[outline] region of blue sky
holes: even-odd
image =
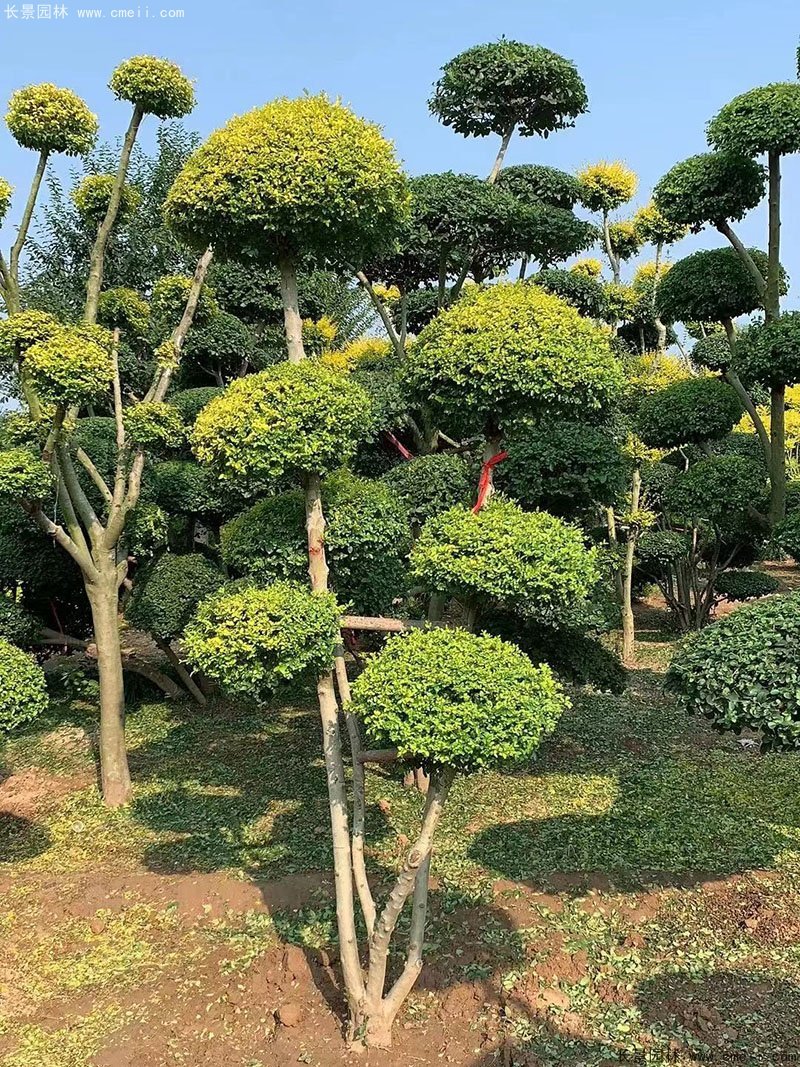
[[[150,16],[124,19],[111,19],[112,4],[99,0],[67,1],[65,18],[7,18],[6,0],[0,0],[0,103],[21,85],[47,80],[75,89],[99,115],[104,139],[119,137],[128,119],[128,106],[115,101],[105,86],[112,68],[122,59],[142,52],[174,58],[197,83],[198,107],[186,123],[205,135],[235,114],[278,96],[325,90],[384,127],[411,174],[448,169],[486,174],[496,148],[494,140],[465,139],[436,123],[425,103],[442,63],[465,48],[503,35],[549,47],[573,60],[586,81],[591,109],[574,127],[546,139],[515,139],[506,162],[544,162],[571,170],[601,158],[622,158],[640,174],[639,204],[646,202],[651,186],[672,163],[705,147],[704,125],[722,104],[746,88],[795,77],[794,53],[800,29],[796,0],[771,0],[760,10],[739,0],[679,0],[657,4],[617,0],[605,4],[592,0],[437,0],[406,0],[400,6],[355,0],[297,0],[293,2],[149,0]],[[783,261],[796,283],[788,302],[795,306],[800,288],[800,164],[796,157],[785,163]],[[3,125],[0,135],[0,172],[23,194],[33,167],[33,155],[16,147]],[[765,219],[759,210],[740,225],[747,243],[765,246]],[[714,233],[687,238],[674,255],[722,242]],[[78,18],[79,7],[92,3],[104,10],[104,18]],[[161,4],[184,8],[184,18],[160,18]],[[13,211],[2,233],[3,246],[11,244],[16,216]],[[142,141],[151,138],[156,121],[148,118]]]

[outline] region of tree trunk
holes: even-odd
[[[641,492],[641,474],[638,468],[633,471],[631,494],[631,512],[632,520],[628,530],[623,580],[622,619],[622,660],[625,665],[629,665],[633,660],[635,636],[635,625],[632,602],[632,588],[635,551],[638,538],[638,524],[635,517],[639,509]]]
[[[131,791],[131,782],[125,742],[125,718],[124,683],[118,614],[118,591],[115,569],[110,575],[101,575],[101,581],[93,585],[87,582],[86,589],[91,608],[100,686],[100,719],[99,748],[102,792],[105,803],[114,808],[129,802]]]
[[[302,332],[302,320],[300,315],[296,265],[290,257],[286,256],[280,259],[280,289],[283,306],[285,330],[289,361],[293,363],[301,362],[305,357]]]
[[[487,181],[490,185],[495,183],[502,167],[505,155],[516,126],[512,125],[503,135],[501,140],[501,144],[490,174]]]
[[[784,518],[786,502],[786,460],[785,437],[785,386],[772,386],[770,408],[770,436],[771,440],[770,469],[771,492],[770,505],[770,522],[773,526]]]
[[[168,640],[156,639],[156,643],[174,669],[183,685],[187,691],[198,705],[204,706],[208,703],[205,695],[194,680],[182,661]]]

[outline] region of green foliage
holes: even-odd
[[[790,385],[800,381],[800,312],[786,312],[773,322],[752,324],[739,335],[736,345],[736,369],[745,382],[774,386]]]
[[[671,530],[656,530],[647,530],[641,535],[637,547],[637,555],[642,562],[653,564],[663,567],[668,567],[685,558],[688,553],[688,545],[685,535]]]
[[[409,383],[440,410],[479,429],[490,419],[505,424],[520,416],[531,416],[542,410],[581,413],[585,417],[598,412],[613,400],[621,388],[621,371],[604,332],[563,301],[527,283],[505,283],[467,292],[456,304],[439,314],[423,331],[408,355]]]
[[[682,445],[720,438],[729,433],[742,415],[741,401],[732,387],[718,378],[708,377],[692,377],[672,384],[643,398],[638,413],[638,432],[648,447],[673,449]]]
[[[128,553],[141,561],[151,558],[167,546],[169,537],[169,520],[165,511],[153,501],[141,500],[128,514],[125,523],[125,543]]]
[[[470,634],[463,631],[442,629],[416,632],[390,639],[382,653],[371,660],[353,686],[352,712],[362,718],[371,743],[397,748],[399,758],[429,767],[444,766],[466,773],[500,765],[531,761],[543,739],[552,731],[569,702],[547,665],[536,666],[516,647],[497,638]]]
[[[103,291],[99,296],[97,321],[108,329],[119,328],[123,335],[129,335],[133,339],[138,341],[146,337],[149,328],[150,312],[149,306],[136,291],[125,287],[117,287]]]
[[[116,97],[130,102],[147,114],[152,114],[162,119],[183,117],[193,110],[195,103],[193,84],[175,63],[156,57],[143,55],[124,60],[114,71],[109,82],[109,87]]]
[[[73,189],[71,195],[74,203],[83,220],[89,225],[96,227],[104,220],[111,200],[112,193],[116,180],[116,174],[91,174],[84,177],[80,183]],[[118,211],[115,224],[122,224],[137,208],[141,200],[141,195],[135,187],[125,184],[121,190]]]
[[[527,610],[543,619],[557,619],[578,602],[586,599],[599,577],[596,549],[587,549],[580,530],[545,512],[525,512],[513,503],[495,498],[477,514],[460,505],[428,520],[411,552],[412,571],[430,590],[468,598],[525,604]]]
[[[430,110],[445,125],[466,136],[485,136],[491,133],[502,135],[515,128],[524,136],[540,135],[546,137],[550,132],[572,126],[575,118],[587,110],[588,100],[584,84],[573,63],[545,48],[502,38],[496,42],[475,46],[463,52],[445,64],[429,103]]]
[[[497,484],[525,508],[540,508],[564,516],[571,516],[598,505],[612,505],[620,500],[628,487],[630,466],[622,454],[619,441],[606,430],[577,422],[556,420],[546,420],[540,423],[518,426],[504,444],[509,457],[498,469]]]
[[[707,520],[724,534],[735,535],[740,533],[749,525],[749,509],[762,506],[766,495],[766,475],[763,465],[745,457],[736,455],[720,455],[700,460],[684,472],[680,472],[670,484],[665,494],[665,508],[672,515],[697,524]]]
[[[189,242],[203,247],[211,241],[221,254],[250,255],[257,261],[310,255],[333,262],[347,261],[357,264],[389,247],[408,210],[406,184],[391,145],[376,126],[360,119],[343,105],[322,95],[278,100],[229,121],[192,156],[170,191],[165,209],[169,224]]]
[[[32,345],[52,338],[62,328],[57,320],[47,313],[31,309],[15,313],[0,321],[0,367],[11,366]]]
[[[747,268],[733,247],[698,251],[676,262],[662,279],[657,292],[657,307],[662,317],[671,322],[680,321],[723,322],[751,312],[762,306],[762,299]],[[767,255],[756,249],[748,249],[752,259],[766,278]],[[785,294],[787,287],[786,275],[781,273],[781,292]]]
[[[697,340],[691,352],[692,361],[698,368],[707,368],[712,371],[719,372],[723,371],[732,363],[732,354],[729,340],[726,333],[721,330],[714,330]]]
[[[687,224],[677,223],[665,216],[656,204],[652,201],[644,207],[638,210],[634,216],[633,223],[636,235],[640,244],[670,245],[682,239],[687,234]]]
[[[667,685],[687,711],[706,716],[717,729],[740,731],[744,728],[761,731],[763,748],[792,748],[800,744],[800,594],[795,593],[744,606],[683,643],[668,670]]]
[[[154,284],[150,304],[151,326],[153,338],[157,341],[161,341],[170,336],[180,322],[183,315],[193,282],[192,278],[187,275],[172,275],[159,278]],[[219,312],[219,307],[214,294],[208,285],[204,284],[201,289],[193,320],[192,329],[198,329],[208,324]]]
[[[511,248],[545,267],[568,258],[591,247],[597,239],[597,230],[594,225],[576,217],[572,211],[545,204],[532,204],[520,213],[514,238],[510,243]]]
[[[40,626],[36,619],[9,595],[0,593],[0,639],[19,647],[28,648],[33,644],[40,630]]]
[[[383,479],[397,494],[408,511],[410,519],[414,524],[421,525],[429,518],[457,505],[467,505],[473,492],[468,465],[460,456],[446,453],[434,453],[414,458],[399,464],[386,474]]]
[[[608,313],[608,301],[604,286],[597,278],[571,270],[551,268],[539,272],[530,279],[531,283],[560,298],[578,310],[580,314],[590,318],[605,320]]]
[[[615,210],[633,198],[638,184],[637,175],[620,161],[600,161],[595,164],[589,165],[579,172],[578,177],[582,187],[581,199],[584,205],[591,211],[608,213]]]
[[[753,89],[736,97],[722,108],[707,126],[707,137],[710,144],[717,149],[751,157],[774,151],[782,156],[800,151],[800,86],[797,82],[776,83]]]
[[[201,387],[182,390],[173,394],[169,399],[169,403],[176,408],[187,426],[193,425],[202,409],[212,400],[222,394],[222,387]]]
[[[94,145],[98,127],[97,118],[80,98],[70,90],[57,87],[49,82],[25,87],[14,92],[11,97],[6,118],[8,128],[15,140],[23,147],[42,153],[62,153],[75,156],[86,155]]]
[[[179,414],[171,404],[159,401],[142,401],[128,407],[124,413],[124,423],[126,436],[135,447],[151,450],[176,449],[184,443],[186,438],[185,426]]]
[[[359,439],[367,436],[370,429],[371,406],[367,392],[349,377],[313,361],[299,364],[281,363],[258,374],[236,381],[202,410],[196,421],[193,434],[193,446],[199,459],[213,467],[224,482],[234,483],[244,478],[252,485],[272,488],[284,474],[329,473],[344,464],[352,455]]]
[[[535,203],[539,202],[570,211],[581,199],[582,185],[576,177],[566,172],[553,167],[535,164],[525,164],[503,167],[497,176],[496,185],[524,202]]]
[[[94,416],[77,419],[68,441],[71,450],[83,449],[108,483],[112,483],[115,473],[117,456],[116,433],[116,423],[112,417]],[[86,489],[91,483],[86,473],[79,467],[78,475]]]
[[[268,497],[235,516],[222,527],[220,536],[222,559],[233,575],[249,577],[263,585],[282,580],[301,582],[309,567],[305,533],[305,511],[304,494],[299,490]]]
[[[196,462],[189,460],[167,460],[153,465],[149,471],[149,483],[155,500],[166,512],[202,516],[213,516],[224,510],[220,492],[215,480],[208,470]]]
[[[712,152],[692,156],[674,166],[659,181],[653,190],[654,201],[660,212],[675,223],[689,226],[696,232],[708,223],[715,224],[724,220],[737,221],[760,203],[765,194],[765,170],[759,163],[742,155],[726,152]]]
[[[110,335],[101,327],[80,325],[64,327],[47,339],[31,345],[25,352],[24,367],[39,395],[44,398],[66,406],[97,400],[107,392],[113,380],[114,372]]]
[[[332,669],[334,646],[338,639],[341,610],[332,593],[314,593],[300,585],[277,582],[267,588],[248,587],[223,588],[203,601],[184,633],[184,651],[191,662],[230,695],[258,700],[267,697],[282,684],[310,675],[318,675]]]
[[[254,354],[254,338],[247,325],[231,313],[221,312],[210,318],[207,323],[189,332],[183,350],[182,365],[191,369],[200,369],[213,376],[217,376],[223,379],[238,376],[242,370],[247,368]]]
[[[610,223],[608,228],[610,243],[615,254],[622,262],[630,259],[638,253],[641,243],[639,234],[633,221],[625,220]]]
[[[14,189],[7,180],[0,178],[0,222],[1,224],[7,214],[10,207]]]
[[[0,499],[12,501],[24,500],[41,501],[51,492],[53,483],[52,475],[49,466],[27,448],[18,447],[0,452]]]
[[[132,596],[126,611],[126,618],[131,625],[150,634],[156,638],[167,642],[179,637],[194,614],[199,603],[221,588],[226,578],[218,566],[201,554],[177,555],[165,553],[137,576]]]
[[[774,543],[779,550],[788,554],[796,563],[800,563],[800,510],[791,511],[776,527],[774,533]]]
[[[730,570],[724,572],[717,577],[715,584],[716,592],[731,601],[745,601],[759,598],[776,593],[780,586],[779,581],[773,576],[765,572],[748,570]]]
[[[4,639],[0,637],[0,733],[5,733],[37,717],[47,708],[48,703],[44,675],[41,669],[29,654],[17,648]]]

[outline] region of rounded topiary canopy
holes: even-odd
[[[608,302],[604,286],[597,278],[578,271],[553,268],[541,271],[532,277],[530,281],[547,292],[559,297],[577,309],[582,316],[604,320],[608,312]]]
[[[711,152],[692,156],[672,167],[655,185],[653,193],[655,205],[664,216],[677,224],[689,226],[696,231],[708,223],[716,224],[725,220],[737,221],[760,203],[765,194],[766,171],[759,163],[745,156],[729,152]]]
[[[0,222],[3,221],[10,207],[13,194],[13,187],[4,179],[0,177]]]
[[[721,330],[716,330],[697,340],[691,352],[692,362],[698,367],[702,367],[714,371],[724,371],[730,364],[733,358],[729,340],[727,334]]]
[[[115,287],[101,293],[99,298],[97,322],[109,329],[119,328],[122,333],[128,335],[134,340],[141,340],[146,336],[149,325],[150,312],[149,305],[135,290],[124,287]]]
[[[217,369],[226,376],[238,374],[242,368],[246,368],[254,350],[254,338],[247,326],[237,317],[225,311],[210,317],[208,322],[189,331],[183,349],[182,361],[184,365],[190,364],[201,369]]]
[[[719,575],[714,583],[716,592],[731,601],[738,602],[756,599],[776,593],[780,586],[780,582],[772,575],[761,571],[739,570],[730,570]]]
[[[672,449],[686,444],[718,439],[730,432],[742,414],[742,404],[734,389],[724,381],[711,377],[696,377],[676,382],[645,397],[642,401],[638,415],[638,433],[648,447]]]
[[[610,224],[608,228],[610,242],[615,255],[621,260],[625,261],[636,255],[640,249],[641,239],[633,220],[621,220]]]
[[[399,464],[386,474],[383,479],[397,494],[407,510],[411,521],[416,524],[422,524],[429,518],[457,505],[467,505],[473,493],[473,487],[468,466],[461,456],[445,453],[430,453]]]
[[[11,730],[33,719],[46,710],[48,703],[44,674],[33,658],[27,653],[17,648],[4,639],[0,637],[0,734]]]
[[[518,427],[504,443],[509,457],[498,469],[497,484],[524,507],[539,508],[564,516],[574,515],[584,509],[617,503],[622,497],[629,481],[630,467],[622,453],[619,440],[605,430],[578,422],[563,420],[546,420],[539,424]]]
[[[524,254],[531,260],[545,266],[562,261],[592,246],[597,241],[597,228],[592,224],[579,218],[570,210],[542,203],[528,205],[519,216],[511,246],[516,254]]]
[[[736,366],[742,378],[749,383],[758,383],[771,386],[791,385],[800,381],[800,312],[788,312],[773,322],[752,324],[739,335],[736,344]]]
[[[396,747],[400,760],[412,760],[427,767],[445,766],[462,772],[529,761],[570,703],[547,665],[535,665],[517,647],[494,637],[474,635],[461,630],[416,631],[390,640],[381,654],[373,658],[354,684],[351,710],[363,720],[369,740],[376,745]]]
[[[498,174],[496,185],[524,202],[530,203],[539,202],[555,207],[570,210],[581,200],[582,185],[574,175],[550,166],[535,164],[523,164],[505,167]]]
[[[194,425],[193,446],[197,457],[214,468],[224,482],[235,483],[244,478],[249,484],[273,487],[284,474],[329,473],[343,465],[353,455],[357,442],[369,435],[372,410],[367,392],[349,377],[315,362],[307,361],[299,364],[283,363],[234,382],[200,412]]]
[[[162,401],[141,401],[128,407],[124,413],[124,423],[127,439],[136,447],[150,450],[169,449],[176,449],[185,443],[186,437],[185,426],[179,414],[172,405]]]
[[[622,162],[618,161],[601,161],[586,167],[577,174],[582,187],[581,200],[590,211],[607,212],[615,210],[632,199],[637,189],[638,181],[636,174]]]
[[[456,304],[439,314],[422,332],[408,356],[408,378],[415,390],[448,416],[480,429],[490,418],[502,424],[521,415],[530,416],[543,409],[580,412],[585,416],[600,410],[613,400],[621,388],[621,368],[610,347],[607,333],[581,316],[572,306],[538,288],[525,283],[505,283],[467,291]]]
[[[160,506],[170,513],[205,516],[218,514],[224,509],[219,489],[214,478],[206,468],[190,460],[167,460],[155,464],[148,470],[148,483],[152,489],[153,497]]]
[[[190,662],[230,695],[258,700],[267,697],[281,685],[307,675],[316,676],[331,669],[334,661],[334,648],[339,639],[340,608],[332,594],[312,592],[301,585],[277,582],[267,588],[247,586],[221,589],[201,603],[194,618],[186,628],[182,646]]]
[[[150,302],[150,312],[153,338],[158,342],[169,336],[181,320],[192,285],[192,278],[184,275],[169,275],[160,277],[154,284]],[[208,324],[212,318],[219,314],[220,310],[212,289],[207,285],[202,285],[199,297],[192,322],[192,329],[198,329]]]
[[[762,306],[762,298],[750,273],[735,249],[723,247],[716,249],[698,251],[676,262],[660,283],[657,295],[657,308],[664,319],[673,322],[678,321],[723,322],[751,312]],[[766,278],[767,255],[759,250],[750,248],[749,252],[756,265]],[[786,276],[782,271],[781,292],[786,292]]]
[[[777,83],[753,89],[736,97],[722,108],[707,126],[707,137],[710,145],[718,149],[752,157],[771,152],[785,155],[800,151],[800,86],[797,82]]]
[[[40,397],[66,405],[85,403],[103,395],[111,385],[114,375],[110,334],[101,327],[80,325],[63,328],[47,339],[32,345],[24,354],[24,367]]]
[[[723,534],[734,535],[741,533],[749,524],[749,509],[761,507],[766,499],[767,479],[763,464],[739,455],[720,455],[700,460],[684,472],[680,472],[667,488],[664,497],[665,510],[676,517],[695,524],[705,521],[713,523]]]
[[[0,367],[11,367],[30,346],[38,342],[47,340],[59,332],[63,327],[50,313],[31,309],[12,314],[0,321]]]
[[[72,199],[81,217],[87,224],[96,226],[102,222],[106,215],[116,180],[116,174],[89,174],[71,192]],[[125,221],[136,209],[141,201],[141,193],[134,186],[125,184],[121,190],[118,210],[115,222],[119,224]]]
[[[6,123],[14,139],[23,147],[42,153],[62,153],[74,156],[86,155],[94,145],[98,129],[97,118],[80,98],[70,90],[58,87],[49,83],[27,86],[13,93],[9,102]]]
[[[46,498],[52,490],[53,480],[49,466],[27,448],[21,447],[0,451],[0,499],[15,501],[26,499],[37,501]]]
[[[321,95],[279,100],[231,120],[194,153],[174,182],[166,201],[166,219],[176,232],[195,245],[212,244],[221,254],[248,255],[259,261],[309,254],[323,260],[358,264],[392,246],[396,229],[407,213],[407,185],[390,143],[382,135],[378,127],[357,117],[346,107]]]
[[[153,565],[137,576],[132,597],[126,610],[126,618],[131,625],[163,641],[170,641],[179,636],[193,615],[199,603],[222,586],[226,580],[222,569],[201,554],[177,555],[165,553]]]
[[[682,239],[687,234],[687,224],[680,222],[675,222],[663,214],[657,205],[652,201],[644,207],[638,210],[633,219],[634,232],[640,244],[650,243],[657,246],[662,245],[670,245]]]
[[[459,505],[427,521],[411,552],[412,572],[432,591],[487,600],[526,603],[538,616],[556,618],[576,602],[586,598],[598,579],[596,550],[587,548],[580,530],[545,512],[524,512],[515,503],[495,498],[477,514]]]
[[[147,114],[152,114],[162,119],[180,118],[191,112],[195,104],[193,85],[176,64],[164,59],[143,55],[124,60],[114,71],[109,82],[109,87],[117,98],[130,102]]]
[[[215,398],[221,395],[223,391],[222,387],[213,386],[184,389],[175,393],[169,398],[169,402],[180,414],[185,424],[192,425],[203,408]]]
[[[763,748],[796,748],[800,742],[800,593],[793,593],[742,607],[683,643],[674,657],[667,676],[667,684],[685,710],[706,716],[720,730],[740,731],[744,728],[761,732]]]
[[[429,103],[429,108],[445,125],[466,136],[502,135],[518,127],[523,136],[540,135],[546,137],[550,132],[573,125],[576,117],[588,109],[588,99],[584,84],[573,63],[548,49],[502,38],[496,42],[479,45],[466,50],[445,64]]]

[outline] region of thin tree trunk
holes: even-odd
[[[638,467],[633,471],[631,491],[631,508],[632,520],[628,532],[623,580],[622,623],[622,660],[627,666],[634,660],[635,624],[632,599],[633,571],[636,545],[638,538],[638,525],[635,514],[639,511],[641,492],[641,473]]]
[[[115,567],[110,574],[102,574],[99,583],[86,582],[86,589],[91,608],[100,686],[100,721],[99,744],[102,792],[105,803],[112,807],[123,805],[130,799],[131,783],[125,740],[124,681],[118,617],[118,589]]]
[[[769,224],[768,271],[765,301],[765,317],[767,322],[776,320],[780,315],[780,186],[781,182],[779,153],[771,151],[768,156],[769,184]],[[770,478],[771,482],[770,521],[774,525],[785,516],[786,480],[785,418],[785,385],[772,385],[770,404],[770,426],[771,448]]]
[[[616,284],[620,284],[621,280],[620,265],[619,260],[614,251],[611,239],[608,213],[604,210],[603,215],[602,226],[605,250],[607,254],[612,271],[613,279]]]
[[[521,259],[520,268],[518,278],[520,281],[524,280],[526,276],[529,259],[526,253]]]
[[[13,291],[10,295],[14,307],[8,306],[7,296],[7,309],[10,314],[21,309],[19,287],[19,261],[29,230],[36,203],[50,154],[46,151],[42,151],[39,156],[36,169],[19,227],[17,236],[10,252],[10,273],[11,287]]]
[[[169,641],[156,638],[156,643],[176,672],[186,690],[198,705],[203,706],[207,705],[207,699],[182,662]]]
[[[296,265],[290,257],[286,256],[280,259],[280,289],[283,306],[285,330],[289,361],[293,363],[301,362],[305,357],[302,332],[302,319],[300,315]]]
[[[766,291],[766,281],[752,257],[749,251],[726,220],[722,220],[716,224],[716,228],[727,238],[742,260],[751,276],[755,284],[760,297],[764,298]]]
[[[784,519],[786,502],[786,461],[785,438],[785,385],[771,387],[770,412],[770,427],[771,447],[770,470],[771,492],[769,517],[772,526]]]
[[[502,136],[501,143],[496,158],[487,181],[490,185],[495,183],[501,170],[505,156],[515,129],[515,125],[512,125]]]

